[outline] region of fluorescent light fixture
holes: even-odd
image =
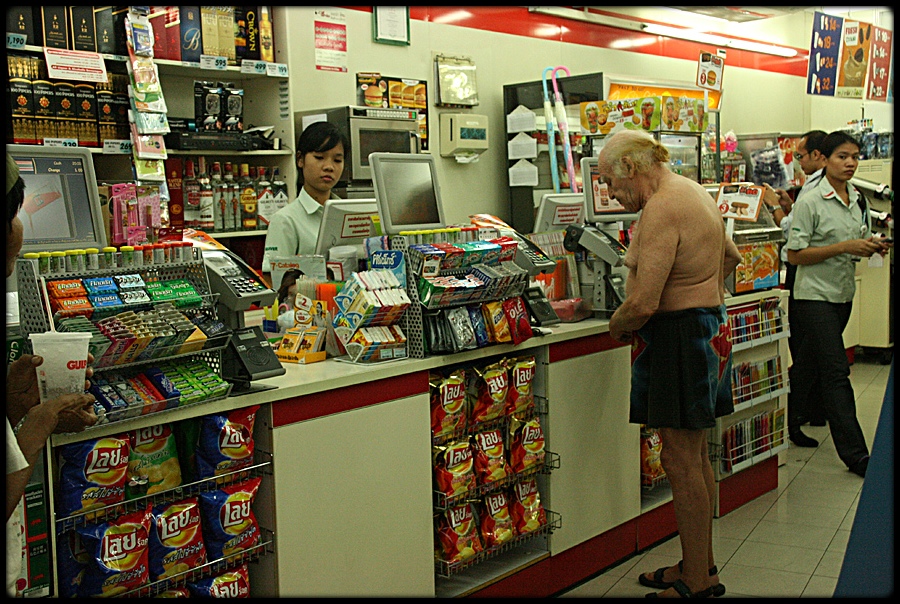
[[[543,14],[617,28],[680,39],[717,46],[773,55],[789,58],[799,55],[797,50],[770,44],[733,39],[725,36],[688,29],[652,24],[606,16],[590,12],[586,9],[582,11],[560,7],[529,7],[528,11]]]

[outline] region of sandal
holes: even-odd
[[[652,580],[648,578],[644,572],[639,577],[639,583],[645,586],[663,590],[674,586],[674,582],[667,582],[663,580],[664,573],[670,567],[662,567],[654,571]],[[719,597],[725,594],[725,586],[721,583],[710,588],[712,596]],[[718,574],[717,566],[714,566],[709,569],[709,576],[713,576]],[[679,561],[678,565],[679,571],[683,571],[683,561]]]
[[[711,587],[695,593],[690,591],[690,589],[682,580],[678,579],[670,585],[682,598],[700,598],[713,596],[713,594],[715,587]],[[661,596],[656,592],[652,592],[645,595],[648,598],[657,598]]]

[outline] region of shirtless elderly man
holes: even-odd
[[[658,428],[662,441],[661,461],[672,488],[674,510],[682,549],[682,562],[640,575],[640,584],[664,590],[650,597],[703,597],[724,595],[725,587],[719,582],[712,549],[711,533],[715,496],[715,480],[708,456],[706,429],[715,426],[715,419],[733,412],[731,385],[731,341],[724,302],[724,280],[740,262],[738,250],[726,233],[723,219],[711,196],[696,182],[668,170],[669,151],[645,132],[624,131],[611,137],[599,154],[599,174],[609,191],[630,212],[642,211],[624,263],[629,269],[626,285],[627,298],[610,319],[610,336],[619,341],[632,343],[632,383],[629,421]]]

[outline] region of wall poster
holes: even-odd
[[[842,18],[815,12],[812,31],[811,44],[808,63],[807,94],[826,96],[834,96],[837,79],[837,68],[843,22]]]

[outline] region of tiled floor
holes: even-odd
[[[720,581],[727,587],[726,597],[831,597],[836,586],[864,479],[848,471],[837,456],[827,427],[807,427],[802,431],[820,442],[817,449],[792,446],[783,453],[784,464],[779,467],[778,488],[713,521],[713,544]],[[652,589],[639,585],[637,578],[640,573],[676,563],[682,556],[677,536],[631,558],[566,592],[560,597],[642,597]],[[887,382],[890,365],[880,365],[875,358],[858,356],[851,368],[851,378],[857,402],[857,415],[871,450]]]

